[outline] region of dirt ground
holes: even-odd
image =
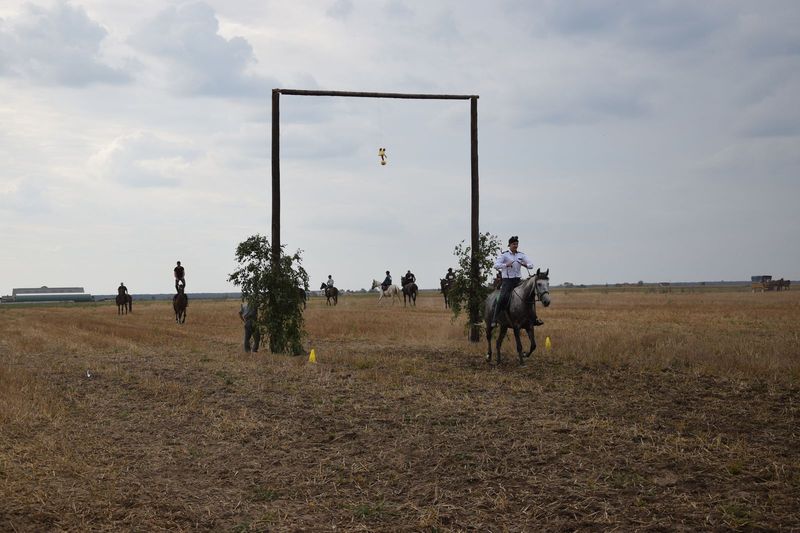
[[[313,298],[306,313],[308,344],[318,359],[242,352],[236,302],[190,302],[186,325],[175,325],[168,302],[134,303],[133,315],[119,317],[113,305],[0,308],[0,531],[102,531],[135,530],[311,531],[764,530],[800,531],[800,388],[797,382],[800,296],[757,295],[758,305],[741,305],[750,295],[701,295],[554,295],[554,306],[542,313],[547,324],[536,331],[540,349],[520,368],[506,345],[504,364],[491,368],[484,362],[485,345],[466,342],[461,323],[453,323],[436,295],[422,296],[416,309],[378,305],[372,297],[344,296],[335,309]],[[544,336],[553,338],[553,350],[544,350]],[[687,337],[691,322],[703,333]],[[727,359],[718,347],[739,351]]]

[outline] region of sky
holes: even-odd
[[[551,284],[743,280],[759,273],[800,280],[800,3],[794,0],[737,1],[385,0],[202,1],[128,0],[1,0],[0,9],[0,294],[10,294],[13,287],[81,286],[93,294],[111,294],[123,280],[133,294],[172,292],[175,261],[186,267],[187,293],[235,291],[226,278],[235,268],[236,244],[257,233],[271,237],[271,92],[273,88],[478,95],[480,228],[506,242],[511,234],[538,267],[550,269]],[[470,167],[469,102],[285,96],[281,97],[281,237],[288,253],[300,249],[314,290],[332,274],[339,289],[364,289],[390,269],[395,279],[412,269],[421,288],[434,288],[454,261],[454,246],[470,239]],[[386,147],[388,165],[379,165],[378,147]]]

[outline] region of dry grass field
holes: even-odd
[[[800,291],[759,294],[709,291],[664,294],[640,292],[553,291],[554,305],[540,313],[546,324],[536,332],[540,347],[524,367],[518,367],[506,341],[503,364],[495,369],[484,363],[485,344],[467,343],[461,324],[453,324],[438,295],[422,295],[415,309],[376,304],[377,296],[343,295],[336,309],[313,297],[306,312],[309,348],[315,348],[316,365],[301,357],[242,352],[236,301],[190,301],[186,325],[175,325],[170,302],[134,302],[134,314],[117,317],[115,305],[0,307],[0,531],[92,530],[350,531],[723,530],[800,530]],[[544,336],[552,339],[552,350],[544,351]]]

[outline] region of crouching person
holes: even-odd
[[[249,302],[243,302],[238,313],[244,325],[244,352],[257,352],[260,344],[260,331],[257,318],[257,314],[258,310],[257,306]],[[253,344],[251,349],[251,338]]]

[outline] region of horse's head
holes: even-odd
[[[535,289],[538,297],[545,307],[549,307],[551,302],[549,290],[549,267],[544,273],[538,268],[535,277]]]
[[[371,289],[369,290],[373,290],[380,285],[377,280],[373,279],[372,282]]]
[[[326,283],[322,283],[320,289],[321,290],[323,290],[327,288],[327,287]]]

